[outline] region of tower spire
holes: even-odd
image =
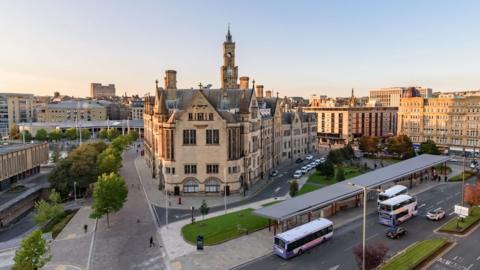
[[[226,38],[226,42],[232,42],[232,36],[230,32],[230,24],[228,24],[228,28]]]

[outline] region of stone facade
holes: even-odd
[[[103,85],[99,83],[91,83],[90,88],[90,95],[92,99],[110,98],[115,97],[115,85],[113,84]]]
[[[480,135],[479,131],[480,125],[480,96],[455,96],[445,95],[444,97],[432,98],[424,98],[420,96],[402,97],[398,115],[398,133],[408,135],[414,144],[419,144],[429,139],[434,141],[441,147],[446,150],[463,152],[463,149],[468,152],[473,152],[475,147],[477,147],[476,153],[480,145]]]
[[[78,120],[87,121],[92,121],[107,120],[107,111],[106,107],[100,104],[95,101],[78,101],[70,100],[68,101],[63,101],[58,103],[54,103],[48,104],[44,107],[40,108],[38,112],[38,122],[51,122],[74,121]]]
[[[407,89],[407,87],[391,87],[389,88],[384,88],[372,90],[369,91],[369,96],[370,100],[374,100],[378,102],[381,106],[388,107],[400,107],[400,100],[402,95]],[[416,87],[422,97],[427,98],[432,96],[432,89],[423,87]]]
[[[40,165],[48,163],[48,143],[37,143],[35,144],[21,144],[4,146],[0,147],[0,190],[6,190],[12,183],[36,173],[40,172]]]

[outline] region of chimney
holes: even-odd
[[[241,90],[245,90],[249,88],[249,77],[247,76],[244,76],[240,77],[240,88]]]
[[[263,90],[264,86],[262,85],[257,85],[256,88],[256,97],[259,98],[263,98]]]
[[[176,81],[176,71],[174,70],[166,70],[164,80],[164,84],[165,88],[167,91],[167,99],[170,100],[175,100],[176,98],[176,88],[177,90]]]
[[[271,98],[272,96],[272,90],[267,90],[266,93],[266,98]]]

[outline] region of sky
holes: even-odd
[[[383,87],[419,85],[441,91],[480,89],[480,1],[444,1],[440,0],[408,1],[373,0],[301,1],[264,0],[220,1],[203,0],[187,1],[132,1],[10,0],[0,0],[0,92],[20,92],[51,96],[55,90],[65,95],[88,96],[91,82],[116,85],[117,94],[145,94],[154,91],[156,78],[163,83],[164,71],[168,69],[177,70],[178,88],[198,87],[199,83],[220,87],[220,67],[222,63],[222,46],[229,23],[236,46],[236,63],[239,67],[239,76],[247,76],[282,96],[309,96],[313,94],[333,96],[348,96],[353,87],[357,95],[368,95],[368,90]]]

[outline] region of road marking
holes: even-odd
[[[334,266],[328,269],[331,270],[337,270],[340,266],[341,265],[338,265]]]
[[[450,216],[456,213],[454,212],[452,212],[448,214]]]
[[[472,264],[465,270],[469,270],[474,264]]]
[[[367,240],[371,239],[379,235],[377,234],[379,233],[377,233],[365,239]]]
[[[438,205],[444,202],[444,200],[442,200],[436,203]]]
[[[421,208],[427,205],[425,203],[421,205],[417,208]]]
[[[277,193],[280,189],[280,187],[277,187],[274,191],[274,193]]]
[[[480,256],[479,255],[476,259],[478,262],[480,260]]]

